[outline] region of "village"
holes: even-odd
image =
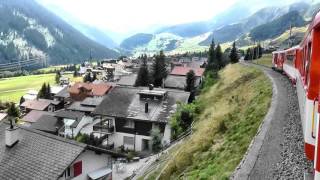
[[[38,160],[44,163],[39,163],[39,168],[45,171],[44,161],[55,161],[57,157],[60,162],[56,162],[54,166],[55,172],[48,173],[48,178],[71,179],[69,178],[84,179],[88,176],[92,179],[101,179],[111,177],[115,179],[122,179],[132,176],[151,157],[155,162],[154,155],[170,147],[173,138],[170,123],[170,118],[176,111],[179,105],[188,103],[193,101],[196,91],[200,87],[204,77],[204,67],[207,62],[207,58],[201,57],[177,57],[171,56],[165,58],[167,75],[162,81],[161,86],[151,84],[140,86],[136,83],[139,69],[144,63],[150,70],[155,57],[142,56],[138,58],[125,58],[121,60],[103,60],[95,64],[89,61],[82,63],[79,68],[78,75],[83,78],[84,82],[73,82],[61,72],[58,85],[47,87],[49,94],[43,95],[44,91],[30,90],[21,98],[19,109],[21,113],[18,121],[14,122],[7,113],[0,113],[0,142],[5,143],[8,148],[1,154],[2,158],[8,158],[14,153],[16,158],[15,163],[30,163],[27,157],[33,157],[36,149],[41,150],[42,154],[37,156]],[[187,89],[187,75],[191,71],[194,75],[192,79],[192,89]],[[25,160],[20,161],[19,156],[25,156]],[[6,128],[8,124],[12,124],[10,128]]]

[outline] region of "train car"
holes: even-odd
[[[284,73],[287,75],[294,85],[296,84],[296,80],[298,75],[296,67],[296,59],[297,53],[299,49],[299,46],[297,46],[286,50],[283,52],[284,56],[284,59],[282,67]]]
[[[299,46],[283,51],[277,51],[273,53],[273,58],[272,62],[274,67],[278,70],[282,69],[289,78],[293,81],[296,86],[299,103],[300,112],[304,137],[304,144],[306,157],[310,160],[314,160],[314,179],[320,180],[320,106],[318,102],[320,98],[320,22],[320,13],[318,13],[311,22],[303,40]],[[285,55],[283,62],[282,59],[283,54]]]
[[[272,68],[278,71],[283,71],[284,57],[284,52],[282,51],[275,51],[277,52],[273,52],[273,58],[272,63],[273,67]]]

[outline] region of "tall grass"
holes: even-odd
[[[270,104],[272,93],[272,86],[270,82],[261,71],[251,67],[245,67],[238,64],[233,65],[229,65],[219,74],[220,78],[218,82],[200,96],[199,102],[202,110],[196,123],[195,122],[194,132],[190,138],[182,144],[177,152],[172,153],[176,155],[170,159],[160,175],[160,179],[227,179],[234,170],[243,157],[262,120],[267,112]]]

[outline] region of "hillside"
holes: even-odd
[[[108,58],[118,56],[118,53],[103,46],[89,39],[69,25],[37,3],[33,0],[17,0],[13,1],[0,1],[0,63],[14,62],[14,59],[25,59],[37,57],[43,57],[47,56],[49,64],[66,64],[82,62],[84,59],[88,59],[90,48],[94,58]]]
[[[273,38],[280,35],[286,31],[288,29],[290,29],[290,26],[295,27],[300,27],[305,25],[306,23],[301,15],[297,11],[293,11],[286,14],[275,20],[255,28],[250,31],[250,37],[256,40],[264,40],[268,39]]]
[[[237,64],[234,65],[229,65],[220,72],[220,78],[217,83],[200,95],[198,102],[201,112],[196,117],[196,121],[193,130],[193,134],[171,151],[163,164],[153,172],[144,176],[148,179],[155,179],[160,175],[160,179],[227,179],[238,165],[247,150],[252,139],[256,134],[261,123],[269,108],[272,94],[272,86],[270,81],[261,70]]]
[[[140,33],[138,34],[136,34],[122,41],[122,43],[120,45],[121,48],[128,50],[132,50],[140,46],[144,45],[148,43],[152,40],[153,36],[152,34]]]
[[[316,7],[320,7],[319,3],[299,2],[283,6],[281,3],[277,6],[273,6],[263,7],[261,4],[261,8],[250,14],[250,9],[244,4],[239,5],[239,8],[232,11],[232,7],[214,18],[210,20],[201,22],[189,23],[161,28],[153,34],[153,38],[151,39],[140,41],[140,36],[134,36],[127,38],[131,41],[129,49],[133,55],[138,55],[141,53],[153,54],[155,50],[154,47],[160,48],[168,53],[182,53],[188,51],[199,51],[207,49],[213,38],[214,37],[216,43],[221,43],[226,47],[236,40],[239,46],[244,47],[248,46],[254,43],[254,40],[265,41],[267,47],[271,41],[277,40],[277,44],[284,44],[288,42],[279,43],[277,38],[284,32],[289,29],[291,23],[293,27],[302,27],[306,25],[306,21],[310,20],[310,19],[317,10]],[[296,41],[300,40],[300,34],[297,38],[293,37],[295,42]],[[127,44],[127,40],[122,43],[123,44]],[[243,14],[240,12],[246,12]]]

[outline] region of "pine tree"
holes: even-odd
[[[19,105],[20,103],[20,105],[25,102],[25,98],[22,96],[21,95],[20,101]]]
[[[44,82],[41,88],[38,93],[37,97],[38,99],[41,98],[45,98],[47,90],[46,91],[47,87],[45,83]]]
[[[195,86],[195,82],[196,78],[195,74],[193,70],[191,70],[187,73],[186,78],[186,84],[185,91],[190,92],[194,90]]]
[[[77,77],[78,75],[78,71],[76,67],[73,74],[73,77]]]
[[[164,51],[160,51],[160,52],[157,56],[156,54],[155,61],[153,63],[152,67],[153,73],[152,71],[152,76],[154,84],[154,86],[158,87],[162,86],[163,79],[165,79],[167,75],[167,71],[166,67],[165,56],[163,52]]]
[[[51,99],[52,98],[51,95],[51,88],[49,83],[48,83],[45,90],[45,97],[43,98],[47,99]]]
[[[55,80],[56,84],[59,84],[60,82],[61,75],[60,71],[57,71],[55,76]]]
[[[235,41],[232,46],[232,48],[229,56],[231,64],[232,63],[236,63],[240,60],[239,59],[236,46]]]
[[[217,68],[216,66],[217,70],[223,69],[222,68],[224,67],[223,56],[221,46],[218,44],[215,51],[216,59],[216,64]]]
[[[261,58],[263,53],[263,47],[262,49],[260,42],[257,46],[258,56],[258,58]]]
[[[216,59],[215,61],[216,56],[215,53],[215,43],[213,38],[209,48],[208,55],[208,63],[206,69],[207,72],[212,71],[214,70],[216,66],[215,64],[216,62],[215,63]]]
[[[148,86],[149,84],[149,74],[147,62],[147,57],[146,55],[142,55],[142,63],[139,70],[137,78],[135,82],[135,86]]]
[[[83,78],[83,82],[92,82],[91,73],[86,73],[84,77]]]

